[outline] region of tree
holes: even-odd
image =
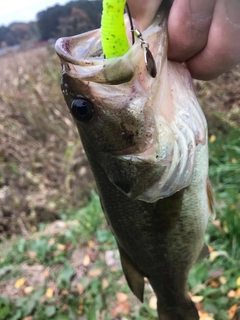
[[[37,22],[41,37],[41,40],[46,40],[50,38],[56,38],[60,36],[68,36],[87,31],[99,27],[100,23],[100,19],[102,10],[102,1],[88,1],[85,0],[81,1],[72,1],[63,6],[59,5],[56,5],[38,13],[37,16]]]

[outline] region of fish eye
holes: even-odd
[[[76,119],[81,122],[86,122],[90,121],[93,117],[95,112],[93,104],[88,100],[86,98],[80,97],[82,98],[78,98],[72,101],[71,106],[71,113],[75,119]]]

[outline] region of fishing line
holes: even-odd
[[[135,42],[135,37],[133,32],[132,31],[134,28],[131,14],[130,9],[127,3],[126,4],[125,6],[127,14],[129,19],[130,25],[130,29],[132,36],[132,46]]]

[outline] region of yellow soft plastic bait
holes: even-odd
[[[125,28],[124,19],[124,7],[127,0],[103,0],[103,10],[101,22],[101,36],[103,52],[106,58],[110,58],[117,57],[124,55],[130,48],[127,37]]]

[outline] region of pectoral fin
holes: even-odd
[[[120,255],[123,271],[124,273],[129,286],[132,291],[141,302],[143,302],[144,290],[144,277],[136,268],[132,263],[129,258],[128,256],[122,248],[118,245],[119,249]]]
[[[210,254],[210,252],[208,247],[204,242],[202,249],[196,262],[197,263],[199,262]]]

